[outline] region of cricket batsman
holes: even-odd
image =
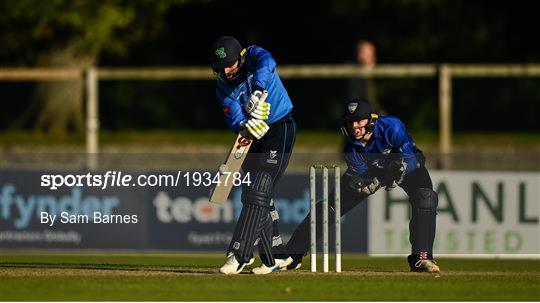
[[[273,248],[283,244],[277,226],[278,214],[272,202],[275,186],[287,167],[295,140],[296,126],[291,113],[293,106],[277,72],[275,60],[268,51],[258,46],[253,45],[246,48],[242,47],[238,40],[227,35],[216,40],[212,46],[212,61],[211,66],[217,78],[216,93],[224,113],[226,122],[230,129],[236,133],[245,132],[255,139],[242,166],[243,174],[249,174],[250,185],[243,184],[241,199],[243,206],[228,249],[226,263],[219,269],[222,274],[239,274],[246,265],[253,263],[253,250],[256,245],[263,264],[251,271],[256,274],[267,274],[273,271],[282,269],[292,262],[292,258],[275,259],[272,254]],[[266,99],[262,98],[263,92],[267,93]]]
[[[341,193],[342,197],[341,212],[343,216],[383,186],[387,191],[399,186],[407,193],[412,210],[412,215],[409,225],[409,239],[412,247],[408,262],[411,271],[422,272],[439,273],[440,269],[433,260],[433,247],[436,225],[436,211],[438,203],[438,195],[434,192],[430,176],[425,166],[425,159],[422,153],[417,147],[403,124],[398,118],[391,116],[379,116],[375,114],[370,103],[366,100],[357,100],[348,103],[342,117],[342,131],[346,138],[344,149],[344,157],[348,167],[341,180]],[[284,249],[285,254],[292,257],[293,261],[286,269],[300,269],[302,259],[310,249],[310,215],[308,214],[295,231]],[[330,194],[329,203],[330,207],[329,214],[330,222],[334,222],[331,216],[335,216],[333,194]],[[319,215],[317,225],[317,235],[321,235],[321,219]],[[322,213],[322,204],[318,202],[316,212]],[[276,256],[282,255],[275,252]]]

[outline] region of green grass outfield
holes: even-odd
[[[223,255],[205,254],[50,254],[1,253],[0,258],[0,300],[17,301],[21,300],[64,301],[94,300],[207,301],[266,301],[285,300],[290,301],[305,300],[314,301],[409,300],[429,301],[488,300],[504,301],[517,300],[540,300],[540,260],[504,260],[446,259],[438,260],[443,273],[438,278],[429,274],[408,272],[404,258],[378,258],[348,255],[343,256],[343,273],[311,273],[306,270],[310,263],[304,262],[304,270],[274,273],[266,276],[255,276],[248,273],[234,276],[219,275],[217,269],[224,260]]]

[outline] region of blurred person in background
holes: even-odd
[[[378,101],[376,92],[375,81],[372,77],[363,78],[359,77],[350,78],[347,83],[347,100],[352,100],[360,98],[369,100],[371,101],[376,112],[384,114],[384,110]],[[373,69],[377,63],[377,59],[376,46],[371,41],[365,40],[359,40],[356,45],[355,52],[355,63],[367,69]]]
[[[272,249],[283,244],[278,229],[278,213],[273,203],[274,189],[287,167],[295,140],[296,126],[292,116],[292,102],[277,73],[276,62],[268,51],[255,45],[244,48],[236,38],[225,36],[216,40],[212,47],[212,68],[217,78],[216,93],[224,113],[226,122],[229,128],[236,133],[243,132],[255,139],[242,166],[242,171],[250,176],[251,184],[242,186],[242,209],[226,255],[227,260],[219,272],[226,274],[239,274],[245,266],[253,263],[253,247],[257,246],[263,264],[251,270],[255,274],[267,274],[285,267],[292,262],[292,258],[274,259]],[[264,91],[268,93],[266,100],[261,99]]]
[[[425,166],[425,158],[412,139],[405,126],[398,118],[391,116],[379,116],[373,109],[371,104],[366,99],[357,99],[346,104],[342,119],[342,132],[347,139],[343,152],[347,167],[341,179],[341,217],[346,214],[383,186],[387,191],[399,186],[408,194],[412,212],[409,227],[411,253],[408,257],[408,263],[411,271],[438,274],[440,269],[433,259],[433,249],[436,227],[436,214],[438,202],[438,194],[434,191],[431,178]],[[296,229],[282,252],[281,258],[289,256],[294,260],[286,269],[297,269],[301,267],[302,258],[307,254],[310,248],[310,213],[306,217]],[[329,221],[331,226],[335,222],[334,193],[329,194]],[[320,239],[322,228],[322,217],[317,216],[317,235]],[[322,213],[322,203],[318,202],[315,213]]]

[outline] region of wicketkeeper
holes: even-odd
[[[371,104],[365,100],[356,100],[347,104],[342,119],[342,131],[346,138],[346,143],[344,149],[344,156],[348,167],[341,179],[341,193],[342,197],[341,214],[344,215],[382,187],[389,191],[399,185],[408,195],[412,210],[412,216],[409,224],[410,240],[412,247],[411,253],[408,257],[408,261],[411,271],[439,273],[440,269],[433,260],[433,247],[436,225],[436,212],[438,201],[438,195],[434,192],[430,176],[425,166],[425,158],[408,133],[404,125],[398,118],[391,116],[379,116],[373,112]],[[284,254],[290,256],[294,259],[287,269],[296,269],[300,267],[302,259],[310,249],[310,215],[308,214],[295,231],[285,248]],[[333,194],[329,194],[329,208],[330,223],[335,221],[331,217],[335,216]],[[321,235],[321,218],[319,215],[317,225],[317,235]],[[322,213],[322,203],[317,203],[317,213]]]
[[[251,271],[256,274],[265,274],[284,268],[293,260],[289,258],[275,259],[272,254],[272,248],[283,244],[277,226],[278,214],[272,202],[275,186],[287,167],[295,140],[296,126],[291,114],[293,106],[276,70],[276,62],[269,52],[258,46],[252,45],[244,49],[234,37],[224,36],[215,41],[212,47],[212,68],[217,78],[216,92],[224,113],[227,125],[235,132],[247,132],[254,140],[242,168],[243,172],[250,175],[251,185],[242,187],[242,198],[243,207],[227,252],[227,259],[220,272],[226,274],[236,274],[241,272],[246,265],[253,263],[253,249],[257,246],[263,264]],[[265,102],[261,98],[264,91],[269,92]]]

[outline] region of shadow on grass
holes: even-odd
[[[148,272],[178,273],[183,274],[187,274],[191,273],[196,274],[216,274],[219,272],[215,269],[185,266],[186,267],[154,266],[137,265],[136,267],[130,264],[111,264],[89,263],[39,263],[12,262],[8,263],[0,263],[0,268],[14,268],[49,269],[64,269],[87,270],[119,271]]]

